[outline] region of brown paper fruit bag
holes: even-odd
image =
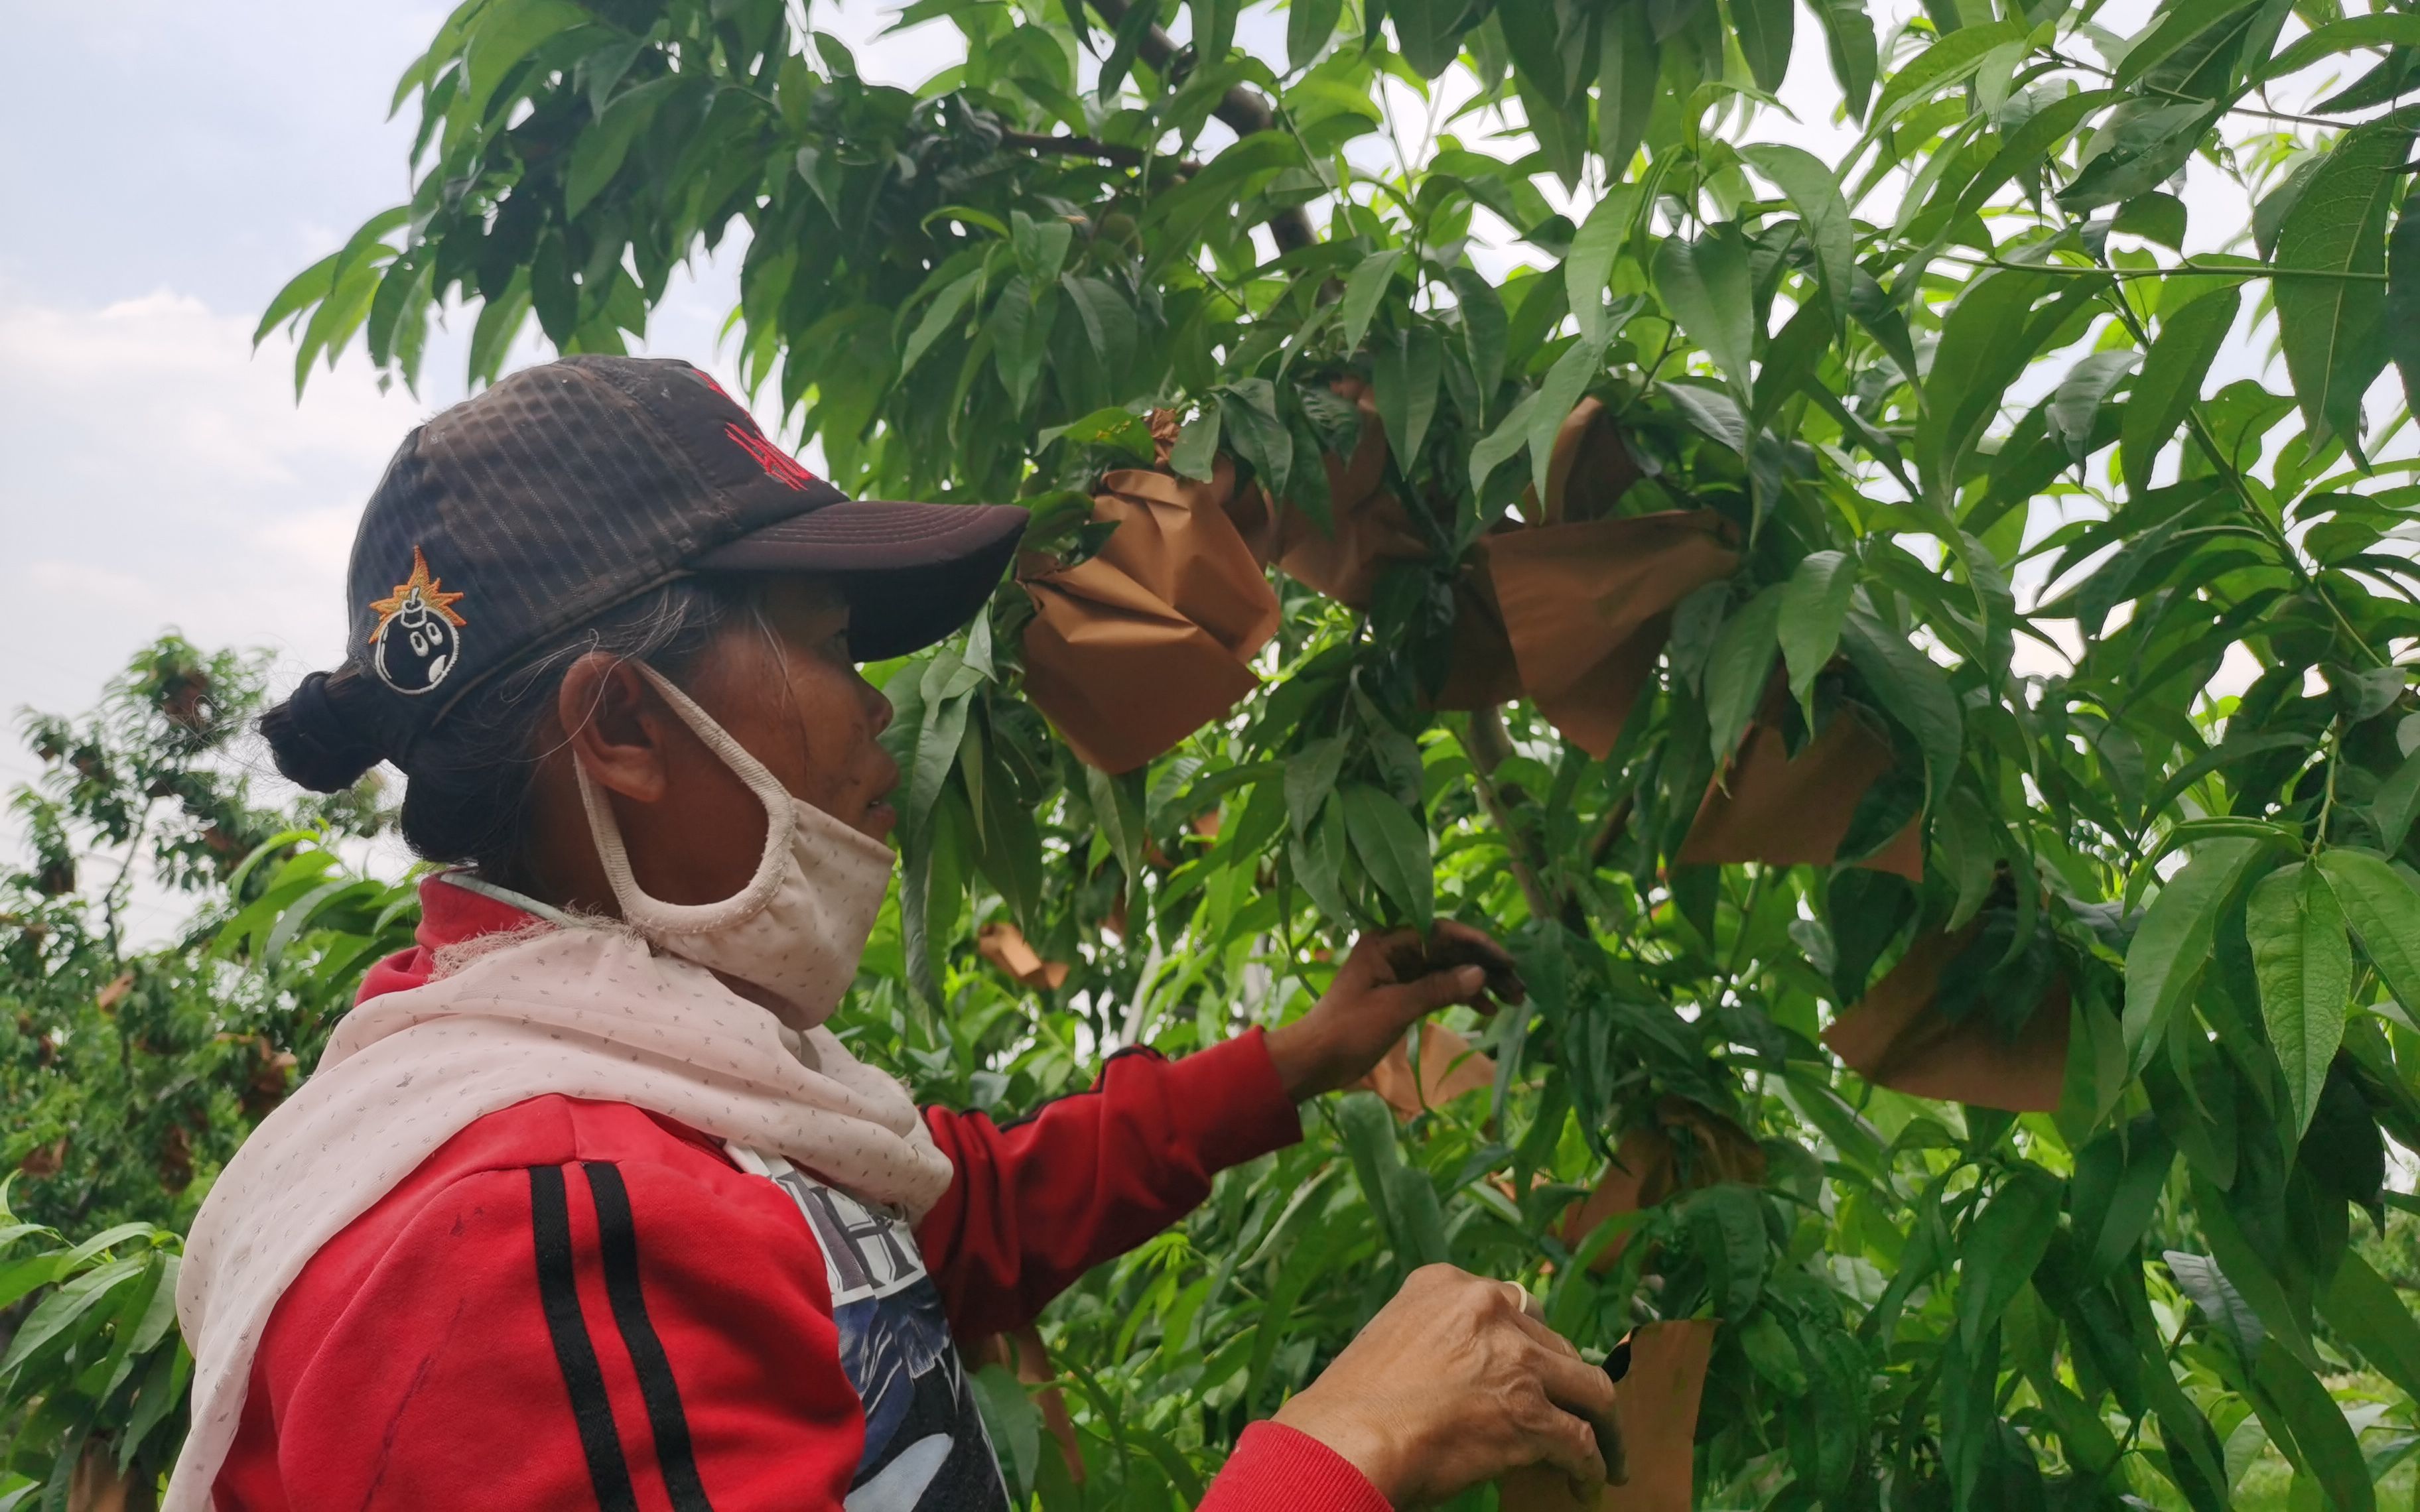
[[[2063,977],[2053,980],[2040,1005],[2012,1038],[1979,1013],[1952,1019],[1935,1006],[1945,973],[1962,953],[1976,947],[1984,921],[1978,918],[1954,933],[1921,938],[1867,995],[1823,1031],[1823,1041],[1868,1081],[1910,1095],[2018,1112],[2055,1112],[2061,1103],[2071,1029],[2070,992]]]
[[[1096,556],[1069,567],[1044,566],[1022,579],[1036,611],[1024,635],[1027,691],[1081,759],[1108,772],[1125,772],[1161,754],[1250,695],[1259,681],[1247,664],[1275,632],[1280,615],[1273,591],[1227,516],[1222,487],[1138,470],[1109,473],[1095,501],[1094,518],[1119,526]]]
[[[1324,529],[1292,502],[1238,500],[1233,511],[1242,532],[1260,556],[1314,591],[1357,609],[1367,607],[1385,570],[1394,563],[1424,561],[1431,549],[1413,528],[1403,502],[1385,487],[1388,445],[1369,388],[1349,376],[1330,385],[1337,394],[1354,403],[1363,421],[1358,440],[1350,459],[1322,454],[1328,489],[1331,529]]]
[[[1694,1495],[1694,1444],[1699,1403],[1717,1320],[1696,1319],[1641,1324],[1625,1340],[1630,1364],[1616,1387],[1616,1412],[1628,1477],[1623,1484],[1606,1486],[1593,1504],[1574,1498],[1565,1476],[1551,1466],[1530,1467],[1498,1481],[1500,1512],[1690,1512]]]
[[[1772,865],[1831,865],[1865,795],[1895,764],[1891,743],[1852,706],[1841,706],[1794,758],[1789,755],[1780,727],[1789,694],[1777,678],[1725,774],[1711,784],[1675,861],[1683,865],[1760,862]],[[1854,864],[1922,883],[1923,855],[1919,820],[1912,820],[1885,846]]]
[[[1015,923],[997,921],[984,925],[978,932],[977,948],[981,958],[1025,986],[1054,992],[1063,985],[1071,969],[1066,963],[1042,960]]]
[[[1652,1121],[1626,1131],[1595,1190],[1566,1212],[1559,1237],[1575,1251],[1603,1224],[1622,1214],[1657,1206],[1675,1195],[1726,1182],[1761,1185],[1767,1171],[1766,1154],[1751,1134],[1728,1117],[1680,1096],[1659,1098]],[[1598,1274],[1612,1268],[1626,1246],[1626,1234],[1610,1241],[1590,1265]]]
[[[1482,538],[1480,545],[1525,690],[1558,731],[1600,760],[1610,752],[1637,697],[1652,679],[1674,605],[1699,588],[1729,576],[1738,565],[1720,516],[1708,509],[1546,526]]]
[[[1609,516],[1619,500],[1643,474],[1622,440],[1611,413],[1594,397],[1584,397],[1563,421],[1550,454],[1543,522],[1575,522]]]
[[[1441,1107],[1467,1092],[1493,1089],[1496,1066],[1491,1057],[1474,1049],[1465,1037],[1441,1026],[1424,1022],[1419,1026],[1420,1057],[1417,1074],[1411,1062],[1409,1034],[1398,1041],[1368,1074],[1352,1085],[1356,1088],[1376,1091],[1401,1119],[1408,1120],[1426,1111]]]

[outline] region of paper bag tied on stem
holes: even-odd
[[[1980,919],[1955,933],[1919,939],[1867,995],[1823,1032],[1823,1041],[1869,1082],[1916,1096],[2018,1112],[2055,1112],[2061,1103],[2070,1038],[2070,993],[2063,978],[2055,980],[2040,1006],[2011,1040],[1978,1013],[1955,1020],[1936,1011],[1935,1000],[1945,970],[1980,933]]]
[[[1794,757],[1789,755],[1780,727],[1789,693],[1777,679],[1732,760],[1730,771],[1711,784],[1676,859],[1682,865],[1759,862],[1774,865],[1832,865],[1867,790],[1891,769],[1895,760],[1890,742],[1852,708],[1840,707]],[[1924,876],[1920,822],[1913,820],[1885,846],[1855,865],[1898,874],[1919,884]]]
[[[1420,1047],[1417,1073],[1411,1062],[1409,1034],[1398,1041],[1373,1070],[1353,1087],[1376,1091],[1401,1119],[1409,1120],[1422,1112],[1437,1108],[1468,1092],[1493,1089],[1496,1067],[1491,1057],[1472,1048],[1470,1041],[1453,1030],[1424,1021],[1419,1025]]]
[[[1616,1387],[1616,1412],[1628,1474],[1624,1484],[1607,1486],[1592,1504],[1573,1497],[1564,1475],[1550,1466],[1530,1467],[1498,1480],[1501,1512],[1690,1512],[1694,1495],[1694,1443],[1700,1399],[1717,1320],[1695,1319],[1642,1324],[1628,1335],[1629,1367]]]
[[[1725,541],[1726,525],[1714,511],[1696,510],[1545,526],[1482,538],[1480,545],[1524,688],[1559,733],[1601,760],[1610,752],[1639,693],[1651,681],[1669,626],[1669,612],[1682,597],[1735,571],[1738,558]]]
[[[1751,1134],[1729,1118],[1683,1098],[1669,1095],[1657,1100],[1653,1121],[1626,1131],[1596,1188],[1565,1214],[1559,1236],[1566,1247],[1575,1250],[1603,1224],[1622,1214],[1657,1206],[1675,1195],[1726,1182],[1761,1185],[1767,1171],[1766,1154]],[[1627,1243],[1627,1234],[1612,1239],[1590,1265],[1592,1272],[1601,1273],[1616,1264]]]
[[[1057,991],[1065,981],[1071,969],[1066,963],[1042,960],[1016,925],[1002,920],[985,924],[978,932],[977,947],[980,957],[1021,984],[1047,991]]]
[[[1424,560],[1430,548],[1414,529],[1402,501],[1385,487],[1388,445],[1369,388],[1356,378],[1339,378],[1330,387],[1340,396],[1353,403],[1361,416],[1361,429],[1353,455],[1347,460],[1324,452],[1321,459],[1326,477],[1332,530],[1324,530],[1290,501],[1239,498],[1233,507],[1237,523],[1256,555],[1318,593],[1357,609],[1367,607],[1385,570],[1393,563]]]
[[[1258,686],[1249,662],[1275,633],[1280,617],[1275,594],[1225,510],[1233,483],[1232,465],[1221,459],[1218,474],[1207,485],[1141,469],[1110,472],[1095,499],[1094,518],[1119,527],[1094,557],[1069,567],[1038,563],[1021,578],[1036,610],[1024,637],[1027,691],[1082,761],[1114,774],[1140,766],[1233,708]]]
[[[1593,397],[1583,397],[1560,424],[1550,455],[1542,523],[1576,522],[1608,515],[1624,492],[1643,475],[1621,439],[1611,412]]]

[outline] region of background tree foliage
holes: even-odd
[[[1555,1323],[1595,1349],[1646,1319],[1721,1319],[1696,1448],[1707,1504],[1911,1508],[2266,1503],[2366,1510],[2420,1440],[2420,1331],[2393,1279],[2385,1138],[2418,1148],[2420,718],[2399,660],[2418,635],[2404,409],[2371,425],[2385,366],[2420,363],[2420,236],[2403,217],[2420,14],[2301,0],[2171,0],[2121,38],[2089,4],[1933,0],[1902,26],[1844,0],[1299,0],[1275,14],[1220,0],[919,0],[902,19],[953,21],[968,56],[914,92],[876,85],[782,0],[470,0],[396,91],[421,112],[414,195],[293,282],[262,322],[299,330],[298,380],[353,340],[409,383],[437,311],[475,305],[473,376],[492,377],[530,316],[561,350],[619,350],[686,257],[745,238],[734,341],[845,486],[872,496],[1029,500],[1040,543],[1088,549],[1072,497],[1150,452],[1147,409],[1182,412],[1174,465],[1200,474],[1216,451],[1316,521],[1329,509],[1322,454],[1351,449],[1333,380],[1368,381],[1392,450],[1388,483],[1426,548],[1356,612],[1290,582],[1260,692],[1166,757],[1115,778],[1078,764],[1019,693],[1020,588],[960,642],[878,673],[899,709],[907,869],[845,1027],[928,1098],[1015,1110],[1078,1084],[1102,1049],[1143,1040],[1175,1051],[1300,1011],[1355,927],[1455,916],[1515,941],[1533,1002],[1479,1026],[1494,1083],[1398,1128],[1370,1097],[1319,1107],[1307,1143],[1231,1176],[1195,1220],[1086,1280],[1046,1320],[1086,1468],[1078,1485],[1004,1372],[984,1377],[1012,1478],[1051,1506],[1180,1504],[1247,1422],[1308,1379],[1412,1265],[1438,1257],[1538,1285]],[[1606,407],[1642,479],[1617,510],[1714,509],[1743,547],[1738,572],[1681,603],[1653,684],[1603,760],[1562,739],[1531,705],[1435,714],[1475,543],[1535,508],[1559,425],[1584,396]],[[2055,1115],[1929,1102],[1861,1081],[1817,1037],[1912,949],[1948,955],[1934,1010],[2010,1037],[2066,1012],[2069,1069]],[[1892,754],[1831,867],[1678,862],[1702,795],[1761,713],[1792,749],[1842,717],[1887,733]],[[1823,48],[1857,145],[1841,162],[1746,136],[1797,49]],[[1670,1152],[1657,1201],[1589,1233],[1564,1220],[1627,1136]],[[2189,257],[2176,177],[2197,159],[2243,190],[2245,241]],[[2282,354],[2290,393],[2209,375],[2245,314]],[[1029,989],[983,959],[979,930],[1007,921],[1068,974]],[[1857,865],[1916,823],[1922,882]],[[1409,142],[1388,100],[1438,100],[1439,134]],[[1522,243],[1510,272],[1476,238]]]

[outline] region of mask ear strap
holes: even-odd
[[[672,932],[690,932],[725,925],[759,911],[769,903],[781,881],[783,866],[796,829],[796,801],[777,778],[691,700],[653,667],[637,661],[635,665],[690,730],[750,787],[766,808],[767,823],[764,848],[753,875],[737,895],[716,903],[693,905],[670,903],[648,894],[636,880],[618,823],[605,794],[574,754],[575,774],[598,859],[628,922]]]

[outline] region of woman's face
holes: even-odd
[[[897,819],[888,798],[899,781],[899,766],[876,738],[890,725],[893,711],[884,695],[861,676],[848,652],[848,603],[832,585],[816,579],[774,579],[764,588],[758,620],[744,616],[726,626],[682,679],[690,695],[798,797],[873,838],[887,840]]]
[[[768,817],[764,805],[735,771],[690,728],[631,664],[592,652],[569,668],[558,695],[556,736],[535,789],[535,887],[550,900],[611,915],[618,911],[597,859],[569,764],[583,765],[612,803],[637,881],[651,895],[676,904],[706,904],[743,890],[763,856]],[[887,840],[897,820],[888,799],[899,780],[899,766],[876,741],[893,715],[883,694],[860,676],[848,653],[848,606],[831,584],[804,579],[768,580],[756,614],[737,617],[677,678],[686,692],[794,795],[871,838]]]

